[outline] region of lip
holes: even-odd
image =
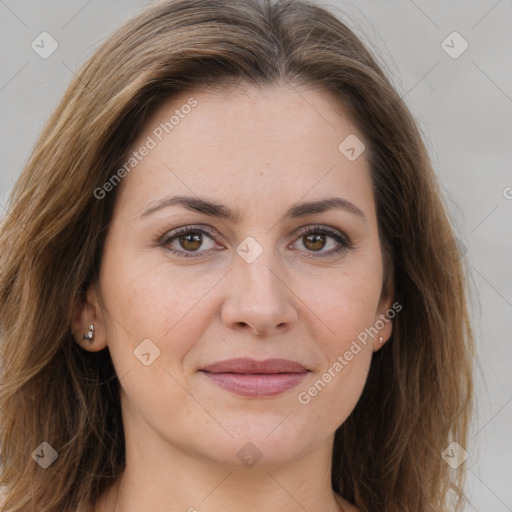
[[[308,371],[303,365],[295,361],[284,359],[268,359],[263,361],[259,361],[249,358],[236,358],[222,361],[206,366],[200,370],[215,373],[255,374],[297,373]]]
[[[266,396],[275,396],[298,385],[307,374],[309,370],[299,363],[294,361],[283,359],[270,359],[263,361],[258,361],[248,358],[237,358],[218,362],[204,367],[200,371],[213,382],[224,389],[243,396],[255,397]]]

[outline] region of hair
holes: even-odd
[[[390,294],[403,308],[394,321],[392,337],[373,357],[365,388],[353,412],[335,433],[331,475],[332,489],[364,511],[437,512],[463,507],[466,464],[452,470],[440,455],[453,440],[466,447],[473,404],[473,364],[474,338],[469,319],[465,261],[459,251],[449,215],[424,142],[412,114],[379,65],[354,32],[326,8],[309,0],[166,0],[147,7],[103,42],[76,74],[42,132],[12,192],[0,232],[0,356],[1,362],[0,413],[1,484],[8,491],[1,511],[37,510],[51,512],[85,510],[122,475],[126,461],[118,381],[108,349],[90,353],[75,343],[71,331],[73,305],[96,280],[116,196],[115,189],[100,201],[94,195],[118,170],[151,113],[174,95],[198,88],[226,89],[240,82],[257,87],[287,85],[328,92],[338,100],[364,137],[376,206],[380,242],[383,250],[385,279],[383,294]],[[30,456],[43,441],[58,451],[58,459],[45,471]]]

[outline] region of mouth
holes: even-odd
[[[282,359],[271,359],[263,361],[258,361],[247,358],[241,358],[223,361],[206,366],[200,370],[209,380],[224,389],[239,395],[250,397],[274,396],[282,393],[298,385],[310,371],[300,363],[294,361]]]

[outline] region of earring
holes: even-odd
[[[383,341],[383,337],[379,337],[379,343],[382,343]]]
[[[91,343],[93,342],[94,338],[94,325],[90,325],[89,328],[89,332],[83,336],[83,339],[88,341]]]

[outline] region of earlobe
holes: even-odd
[[[395,316],[395,312],[391,305],[393,301],[391,296],[383,300],[382,299],[375,319],[374,326],[379,332],[373,338],[373,352],[376,352],[381,349],[384,344],[388,341],[392,334],[393,324],[392,318]]]
[[[381,331],[379,332],[378,336],[375,336],[373,340],[373,352],[379,351],[387,342],[391,336],[392,328],[392,323],[389,319],[389,324]]]
[[[83,338],[91,343],[94,341],[94,326],[92,323],[89,327],[89,332],[83,336]]]
[[[94,285],[90,285],[85,296],[76,299],[73,310],[71,328],[75,342],[88,351],[95,352],[103,349],[107,346],[105,334],[104,319],[97,297]]]

